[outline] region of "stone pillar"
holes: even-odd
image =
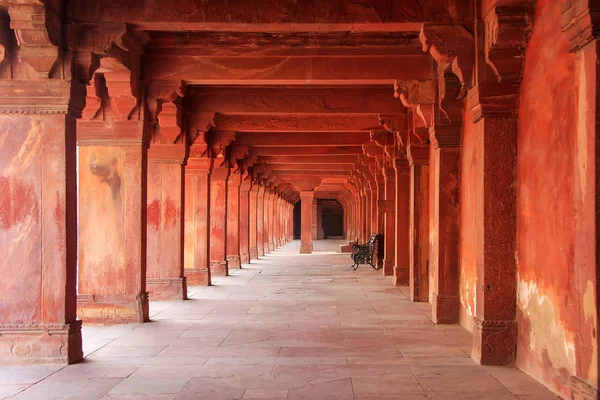
[[[395,205],[396,225],[396,245],[394,277],[396,285],[408,286],[410,279],[410,183],[410,168],[408,164],[408,159],[395,159],[394,164],[396,183],[396,201]]]
[[[372,234],[372,206],[373,208],[372,199],[372,192],[370,188],[366,182],[365,191],[365,198],[366,204],[365,209],[366,231],[366,237],[369,238]]]
[[[460,153],[461,125],[436,125],[430,129],[431,146],[430,161],[430,236],[430,245],[429,252],[431,284],[432,319],[435,324],[450,324],[458,322],[460,306],[459,293],[459,217],[460,173],[459,175]]]
[[[378,268],[383,269],[384,267],[385,238],[385,215],[383,207],[382,209],[382,204],[385,203],[385,178],[381,172],[376,172],[377,200],[377,233],[383,236],[383,240],[379,240],[377,245],[377,249],[376,258]]]
[[[148,141],[142,120],[120,120],[108,122],[100,120],[89,120],[78,122],[79,170],[79,205],[78,226],[79,230],[78,275],[78,317],[85,322],[108,324],[141,322],[148,321],[148,299],[146,289],[146,260],[147,155]]]
[[[360,213],[361,213],[360,218],[361,228],[360,226],[361,238],[361,242],[365,243],[368,239],[367,224],[367,202],[366,191],[361,187],[361,191],[360,202],[361,202]]]
[[[263,241],[264,253],[267,254],[271,251],[270,234],[270,228],[271,230],[270,222],[272,218],[271,210],[272,212],[271,204],[271,200],[272,194],[268,188],[265,192],[264,198],[263,225]]]
[[[394,274],[396,245],[396,220],[395,211],[396,189],[396,181],[395,172],[392,167],[386,167],[384,171],[385,173],[385,194],[386,198],[385,203],[386,207],[385,218],[385,225],[384,244],[385,248],[384,253],[384,263],[383,274],[386,276],[393,276]]]
[[[239,237],[240,259],[241,263],[245,264],[250,262],[250,195],[251,183],[250,178],[246,176],[242,181],[240,187],[240,201],[239,224]]]
[[[249,247],[250,259],[258,259],[259,252],[258,247],[258,198],[259,186],[255,184],[251,188],[249,195]]]
[[[82,358],[81,322],[76,319],[77,252],[77,200],[76,117],[80,115],[85,99],[85,86],[58,80],[40,80],[31,81],[0,80],[0,210],[0,274],[0,364],[64,364],[76,362]]]
[[[185,157],[186,149],[184,144],[152,144],[148,152],[148,187],[147,210],[147,266],[146,283],[150,300],[187,299],[187,291],[186,280],[184,276],[183,251],[184,243],[183,226],[183,197],[184,173],[183,164]]]
[[[378,209],[377,204],[378,192],[376,184],[372,182],[371,185],[371,211],[370,209],[371,217],[371,228],[370,235],[379,233],[378,228]]]
[[[265,256],[264,230],[264,212],[265,210],[264,206],[265,202],[265,189],[263,185],[258,188],[257,205],[257,242],[258,256]]]
[[[564,7],[562,28],[570,38],[570,51],[576,54],[575,71],[578,98],[574,105],[577,117],[574,135],[576,139],[575,153],[573,156],[576,187],[574,195],[575,219],[574,233],[575,239],[573,250],[574,270],[573,282],[574,290],[578,294],[578,304],[572,312],[577,315],[579,330],[575,337],[576,372],[571,377],[571,390],[574,399],[594,399],[600,397],[598,361],[599,302],[599,273],[600,253],[598,249],[599,233],[600,163],[599,128],[600,112],[600,44],[597,34],[599,29],[597,4],[589,0],[574,2],[563,2],[570,7]]]
[[[274,252],[275,248],[275,220],[276,222],[275,205],[276,193],[272,192],[269,198],[269,235],[268,233],[269,241],[269,250]]]
[[[214,167],[211,172],[210,179],[210,204],[209,208],[210,218],[210,225],[209,257],[210,261],[211,277],[218,276],[228,276],[227,247],[226,233],[227,231],[227,183],[229,176],[229,168],[225,167]]]
[[[184,220],[184,274],[189,285],[210,285],[211,281],[209,257],[209,231],[210,215],[209,210],[210,188],[209,181],[211,160],[207,158],[194,158],[190,157],[185,167]]]
[[[313,215],[313,211],[314,189],[309,191],[300,191],[301,203],[302,207],[301,214],[301,239],[300,254],[311,254],[313,249],[312,237]]]
[[[313,198],[311,211],[312,215],[312,219],[311,230],[312,240],[317,240],[318,238],[318,203],[317,199]]]
[[[410,168],[410,245],[410,300],[417,302],[429,302],[429,297],[429,229],[429,220],[428,216],[429,206],[429,145],[409,145],[408,150],[408,157]]]
[[[240,241],[240,192],[241,176],[239,172],[230,175],[227,182],[227,196],[226,200],[227,204],[227,223],[226,228],[227,246],[227,258],[228,268],[241,268]]]

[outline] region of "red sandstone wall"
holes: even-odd
[[[481,130],[481,123],[474,124],[467,106],[465,106],[464,123],[461,146],[462,150],[460,162],[460,180],[461,184],[460,199],[460,250],[460,324],[472,332],[472,319],[475,312],[476,278],[476,267],[478,260],[478,247],[483,245],[482,229],[483,199],[482,186],[476,183],[483,180],[483,136]]]
[[[518,340],[517,366],[556,391],[568,398],[569,376],[576,373],[576,335],[578,331],[577,311],[578,303],[574,278],[574,203],[574,132],[576,125],[576,98],[575,55],[568,52],[568,39],[560,30],[560,2],[553,0],[539,0],[536,5],[535,24],[527,52],[521,95],[519,117],[517,194],[517,242],[518,288],[517,302]]]

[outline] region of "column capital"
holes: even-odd
[[[591,0],[563,0],[562,19],[561,28],[568,36],[570,45],[568,49],[572,52],[577,52],[592,41],[598,38],[600,27],[600,9],[594,6],[595,1]]]
[[[186,148],[184,144],[160,144],[152,144],[151,145],[148,151],[148,162],[151,163],[178,164],[184,164],[186,157]]]
[[[507,118],[517,118],[519,91],[519,84],[509,83],[479,83],[470,90],[467,97],[469,109],[472,115],[473,121],[475,123],[486,117]]]
[[[225,181],[229,178],[230,170],[229,168],[225,167],[213,167],[211,171],[211,181]]]
[[[433,149],[444,148],[458,148],[461,144],[462,124],[436,124],[429,129],[430,141]]]
[[[410,166],[417,165],[429,165],[429,144],[424,144],[414,145],[415,144],[407,146],[407,157]]]
[[[395,158],[393,161],[394,168],[397,175],[408,174],[410,170],[410,166],[409,162],[407,158],[402,157],[400,158]]]
[[[73,83],[63,80],[12,80],[0,80],[0,114],[66,114],[77,118],[81,117],[86,101],[86,86],[78,83]]]

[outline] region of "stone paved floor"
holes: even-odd
[[[296,241],[225,278],[216,279],[216,286],[192,288],[190,301],[156,302],[151,304],[152,323],[103,327],[84,327],[85,362],[67,367],[0,367],[0,398],[23,399],[277,399],[333,399],[382,400],[403,399],[555,399],[553,395],[532,379],[516,369],[503,367],[483,368],[469,358],[471,338],[468,332],[457,326],[435,326],[430,322],[430,305],[411,303],[403,292],[393,286],[391,280],[364,265],[355,273],[349,267],[349,256],[335,253],[339,248],[340,241],[316,241],[314,255],[297,255],[300,244]]]

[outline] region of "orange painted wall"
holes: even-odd
[[[483,181],[483,136],[481,132],[481,123],[475,124],[466,104],[465,104],[464,123],[461,148],[462,152],[460,162],[460,180],[461,184],[460,199],[460,245],[459,249],[460,255],[460,272],[459,276],[460,288],[460,324],[472,332],[472,319],[475,312],[476,281],[477,283],[476,268],[478,261],[478,246],[483,246],[482,216],[483,216],[482,186],[476,182]]]
[[[534,28],[527,51],[520,101],[519,120],[517,184],[517,248],[518,282],[517,306],[518,340],[517,366],[565,397],[569,396],[569,380],[576,372],[577,296],[574,278],[574,149],[574,131],[576,124],[576,83],[575,70],[576,56],[568,51],[568,39],[560,30],[561,3],[553,0],[539,0],[536,5]]]

